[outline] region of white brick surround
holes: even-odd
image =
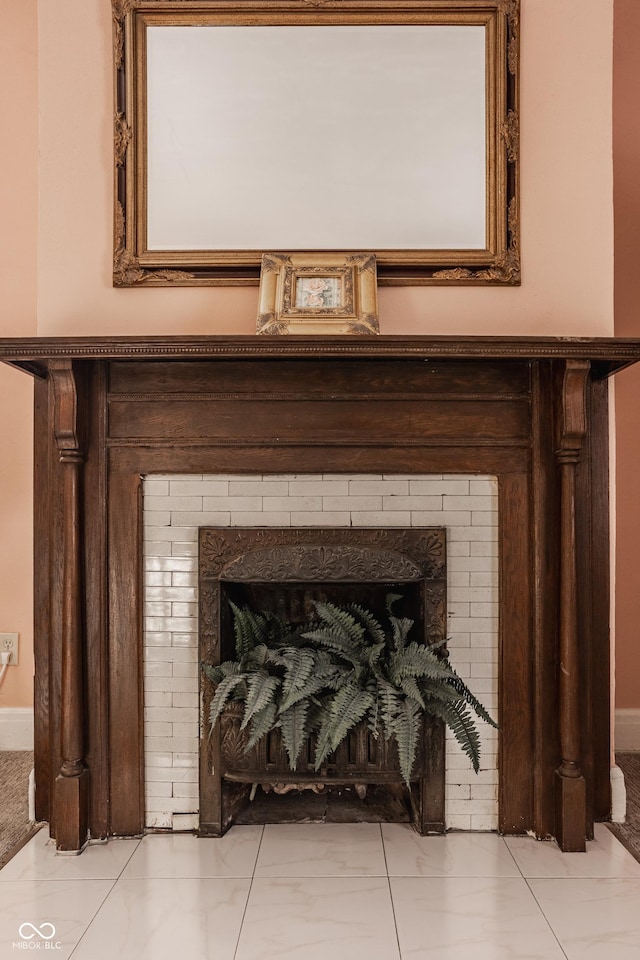
[[[199,736],[197,602],[197,531],[199,526],[321,526],[400,527],[447,526],[449,648],[454,667],[497,720],[498,634],[498,542],[497,481],[492,477],[455,475],[264,475],[221,476],[153,475],[144,480],[145,592],[144,719],[146,826],[188,830],[198,825],[198,746]],[[446,821],[448,829],[489,830],[497,829],[497,731],[481,723],[482,767],[477,776],[447,730],[446,783]]]

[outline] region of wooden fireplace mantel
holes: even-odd
[[[306,358],[435,359],[515,360],[582,359],[591,361],[595,380],[605,377],[640,359],[640,339],[620,338],[592,338],[437,336],[408,335],[347,337],[285,336],[243,336],[73,337],[0,338],[0,360],[39,376],[45,376],[48,360],[67,358],[78,360],[157,360],[176,361],[194,359]]]
[[[50,821],[59,850],[80,850],[88,838],[139,834],[144,827],[142,637],[141,477],[150,473],[479,473],[497,475],[499,483],[500,613],[500,688],[499,819],[501,832],[556,837],[564,850],[583,850],[596,819],[607,819],[610,808],[608,456],[607,376],[640,359],[640,340],[403,336],[402,337],[220,337],[0,339],[0,359],[35,377],[35,732],[36,816]]]

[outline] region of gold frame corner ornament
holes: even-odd
[[[261,281],[262,250],[147,249],[146,26],[202,25],[274,25],[427,24],[442,23],[461,26],[482,23],[487,31],[487,71],[486,249],[434,249],[374,250],[379,285],[516,285],[521,283],[519,193],[519,110],[520,0],[407,0],[400,5],[393,0],[112,0],[114,83],[114,286],[256,285]],[[356,327],[368,327],[368,322],[359,319]],[[274,321],[263,321],[270,330]]]
[[[311,334],[322,335],[340,334],[363,335],[375,335],[379,333],[377,301],[377,282],[375,256],[370,253],[355,254],[317,253],[268,253],[263,255],[256,332],[261,335]],[[305,299],[298,294],[311,283],[321,290],[323,285],[335,293],[339,291],[335,303],[328,305],[321,303],[321,292]]]

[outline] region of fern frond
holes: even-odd
[[[324,759],[345,739],[348,734],[365,715],[373,702],[373,696],[366,691],[359,689],[352,684],[346,684],[334,696],[325,722],[322,726],[319,734],[315,760],[316,771],[320,767]]]
[[[266,642],[268,635],[266,627],[267,619],[265,615],[253,611],[248,607],[239,608],[233,601],[229,601],[233,614],[233,626],[237,659],[241,661],[257,646]]]
[[[379,680],[377,686],[378,692],[379,714],[385,740],[390,739],[394,732],[394,722],[397,714],[401,708],[403,697],[393,685],[384,680]]]
[[[413,641],[401,650],[392,652],[389,656],[389,677],[394,684],[399,685],[403,677],[411,676],[416,677],[425,677],[435,680],[448,679],[454,675],[448,662],[431,652],[429,648]]]
[[[423,710],[425,709],[425,702],[417,682],[415,678],[411,676],[401,678],[400,685],[407,697]]]
[[[421,710],[417,703],[404,699],[394,721],[394,734],[397,745],[401,773],[405,783],[409,785],[412,771],[415,763],[417,744],[421,729]]]
[[[246,653],[243,664],[247,669],[263,668],[267,662],[271,651],[265,643],[259,643]]]
[[[250,721],[249,736],[245,745],[244,752],[247,753],[268,733],[272,730],[276,722],[276,704],[270,701],[261,711],[254,713]]]
[[[208,663],[201,663],[201,667],[202,671],[213,683],[217,685],[226,677],[236,675],[241,672],[241,665],[236,661],[226,661],[222,663],[214,666]]]
[[[300,699],[297,695],[302,688],[304,688],[312,674],[316,665],[316,657],[310,649],[306,648],[284,647],[282,651],[285,670],[282,688],[282,702],[280,708],[281,712],[285,710],[295,702]]]
[[[394,647],[397,652],[402,651],[406,643],[407,635],[413,626],[414,621],[408,618],[397,618],[394,616],[390,616],[390,622],[392,627]]]
[[[218,684],[210,705],[209,718],[210,726],[213,728],[222,710],[236,687],[247,679],[247,674],[243,673],[238,673],[226,677]]]
[[[392,593],[388,593],[385,598],[385,603],[388,615],[390,617],[394,616],[393,611],[393,605],[398,601],[403,599],[401,594]]]
[[[452,686],[447,681],[437,680],[432,680],[424,677],[417,680],[421,693],[427,704],[432,698],[440,701],[453,702],[463,699],[461,694]]]
[[[286,698],[282,700],[279,708],[281,713],[285,710],[304,699],[310,699],[324,690],[337,690],[342,684],[343,675],[334,669],[332,670],[315,671],[309,678],[305,685],[293,691],[290,691]]]
[[[449,686],[453,688],[466,703],[469,704],[478,716],[493,727],[497,729],[498,725],[492,718],[485,708],[469,689],[462,679],[458,675],[453,668],[451,668],[453,676],[448,681]]]
[[[367,666],[372,669],[378,664],[387,646],[385,642],[381,643],[378,643],[365,648],[365,654]]]
[[[233,631],[236,647],[236,657],[241,661],[252,651],[262,645],[266,647],[283,643],[291,636],[293,629],[290,623],[269,610],[259,613],[249,607],[239,607],[230,599],[229,604],[233,613]]]
[[[451,703],[432,701],[429,705],[429,713],[440,717],[452,731],[456,740],[471,762],[475,772],[479,772],[480,754],[480,739],[473,720],[465,704],[461,701]]]
[[[371,696],[372,702],[366,714],[366,720],[369,731],[375,739],[378,739],[380,728],[380,700],[378,694],[378,685],[376,679],[372,678],[366,687],[367,691]]]
[[[280,679],[263,671],[249,674],[247,682],[248,691],[246,699],[243,718],[240,729],[244,729],[253,715],[260,712],[271,702],[276,703],[276,695],[281,683]]]
[[[358,604],[352,603],[347,605],[345,609],[362,625],[375,645],[380,644],[386,647],[386,635],[384,630],[379,622],[370,611]]]
[[[320,619],[328,626],[333,627],[337,630],[341,631],[345,638],[348,639],[357,646],[362,642],[364,635],[364,627],[358,623],[351,613],[349,613],[347,609],[341,608],[329,602],[315,601],[314,606],[316,612]]]
[[[314,641],[353,665],[361,663],[361,648],[339,627],[331,625],[325,625],[306,632],[303,636],[307,640]]]
[[[302,747],[309,733],[308,717],[309,711],[309,700],[302,700],[280,714],[278,722],[281,731],[282,739],[288,757],[290,769],[295,771]]]

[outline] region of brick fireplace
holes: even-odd
[[[159,680],[193,680],[193,654],[188,630],[145,629],[145,603],[165,603],[159,621],[196,602],[190,596],[145,597],[143,572],[171,574],[172,584],[148,583],[146,589],[191,587],[172,578],[190,570],[162,569],[163,557],[188,564],[200,518],[181,525],[195,532],[181,540],[173,510],[143,510],[143,481],[166,485],[145,497],[172,496],[171,484],[227,482],[227,512],[232,523],[234,497],[248,495],[231,484],[286,482],[294,499],[296,482],[347,483],[347,493],[322,496],[323,525],[337,512],[348,527],[358,514],[374,516],[387,495],[365,491],[356,484],[404,483],[410,492],[389,493],[387,499],[430,496],[419,485],[444,480],[468,483],[468,498],[489,496],[472,485],[494,483],[499,503],[486,541],[495,545],[499,594],[497,677],[500,729],[489,790],[497,773],[497,827],[502,833],[556,837],[565,850],[582,850],[595,820],[608,818],[610,801],[609,669],[607,377],[640,357],[639,341],[436,337],[194,337],[145,339],[45,339],[0,341],[0,358],[34,376],[36,408],[35,487],[35,749],[37,817],[49,821],[60,850],[80,850],[88,837],[138,834],[153,815],[193,817],[193,804],[151,809],[150,796],[187,802],[191,774],[174,775],[191,752],[177,720],[148,719],[150,723],[171,723],[170,737],[151,737],[144,710],[186,710],[184,723],[193,725],[193,688],[152,689]],[[496,601],[474,598],[470,581],[449,584],[452,634],[475,604]],[[469,676],[494,681],[485,647],[469,638]],[[458,806],[473,797],[450,795],[449,826],[464,825],[454,817],[496,817]],[[420,525],[430,506],[407,503],[392,513],[410,513],[408,526]],[[171,660],[157,659],[152,682],[144,647],[171,650]],[[175,514],[217,512],[214,489],[201,497],[202,511],[176,509]],[[272,510],[310,518],[317,512],[311,491],[305,509]],[[146,738],[173,741],[171,749],[145,749]],[[281,494],[262,494],[261,518]],[[366,497],[347,509],[339,499]],[[448,783],[466,792],[466,779]],[[446,524],[455,545],[456,522]],[[465,644],[453,644],[456,658]],[[457,767],[450,757],[448,778]]]

